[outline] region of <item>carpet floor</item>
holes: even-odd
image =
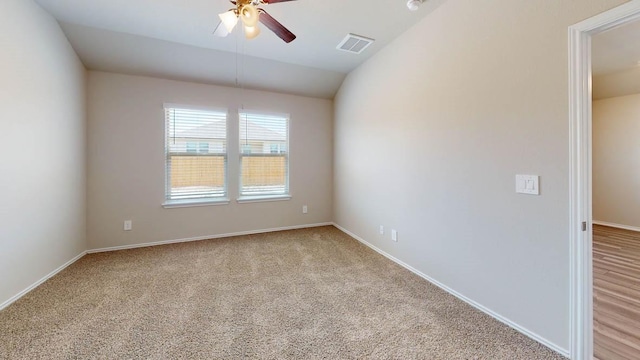
[[[333,227],[316,228],[169,245],[87,255],[0,313],[0,359],[493,359],[565,359],[558,354],[475,309],[371,250]]]

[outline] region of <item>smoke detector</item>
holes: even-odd
[[[421,0],[408,0],[407,5],[408,9],[411,11],[417,11],[422,2]]]

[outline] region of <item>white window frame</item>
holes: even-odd
[[[238,192],[239,196],[236,201],[239,203],[265,202],[272,201],[286,201],[292,198],[290,191],[290,175],[291,171],[290,164],[290,144],[291,122],[290,114],[268,112],[264,111],[242,109],[238,109],[237,127],[238,131],[237,138],[239,142],[238,151],[238,172],[237,176],[238,182]],[[242,114],[248,114],[281,117],[285,119],[287,123],[286,142],[285,142],[287,150],[285,154],[286,163],[285,186],[284,194],[270,194],[266,193],[262,194],[255,194],[247,195],[242,193],[242,161],[244,154],[240,131],[240,125],[243,118]],[[264,156],[272,156],[277,154],[266,153]],[[256,154],[250,154],[247,156],[256,156]],[[282,153],[278,153],[277,155],[282,155]]]
[[[229,168],[228,164],[229,150],[229,116],[228,109],[188,105],[168,103],[163,105],[164,122],[165,169],[165,192],[164,196],[165,200],[162,205],[165,208],[179,208],[186,207],[207,206],[224,205],[229,204],[228,191],[229,191],[228,182],[229,176],[228,172]],[[170,152],[169,145],[168,131],[167,127],[169,126],[166,113],[168,109],[185,109],[189,110],[225,113],[226,124],[225,125],[226,132],[225,137],[226,149],[224,153],[224,192],[222,196],[196,198],[178,199],[170,199],[171,189],[171,178],[170,180],[171,165],[170,156],[175,153]],[[199,150],[200,143],[196,142],[196,153],[190,153],[185,152],[180,154],[191,156],[214,156],[212,155],[204,155]]]

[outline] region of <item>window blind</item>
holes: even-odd
[[[284,195],[289,193],[289,120],[287,116],[240,112],[239,116],[240,154],[241,165],[240,184],[240,196],[247,196]]]
[[[227,139],[227,123],[226,112],[218,111],[171,107],[165,107],[166,133],[166,200],[210,199],[226,197]]]

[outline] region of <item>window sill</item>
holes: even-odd
[[[291,195],[265,195],[263,196],[247,196],[238,198],[237,201],[239,203],[248,203],[260,202],[283,201],[287,201],[291,199]]]
[[[176,208],[195,207],[212,206],[223,205],[227,205],[231,202],[226,198],[221,198],[219,199],[209,199],[199,200],[195,199],[179,200],[173,200],[167,201],[162,204],[163,208]]]

